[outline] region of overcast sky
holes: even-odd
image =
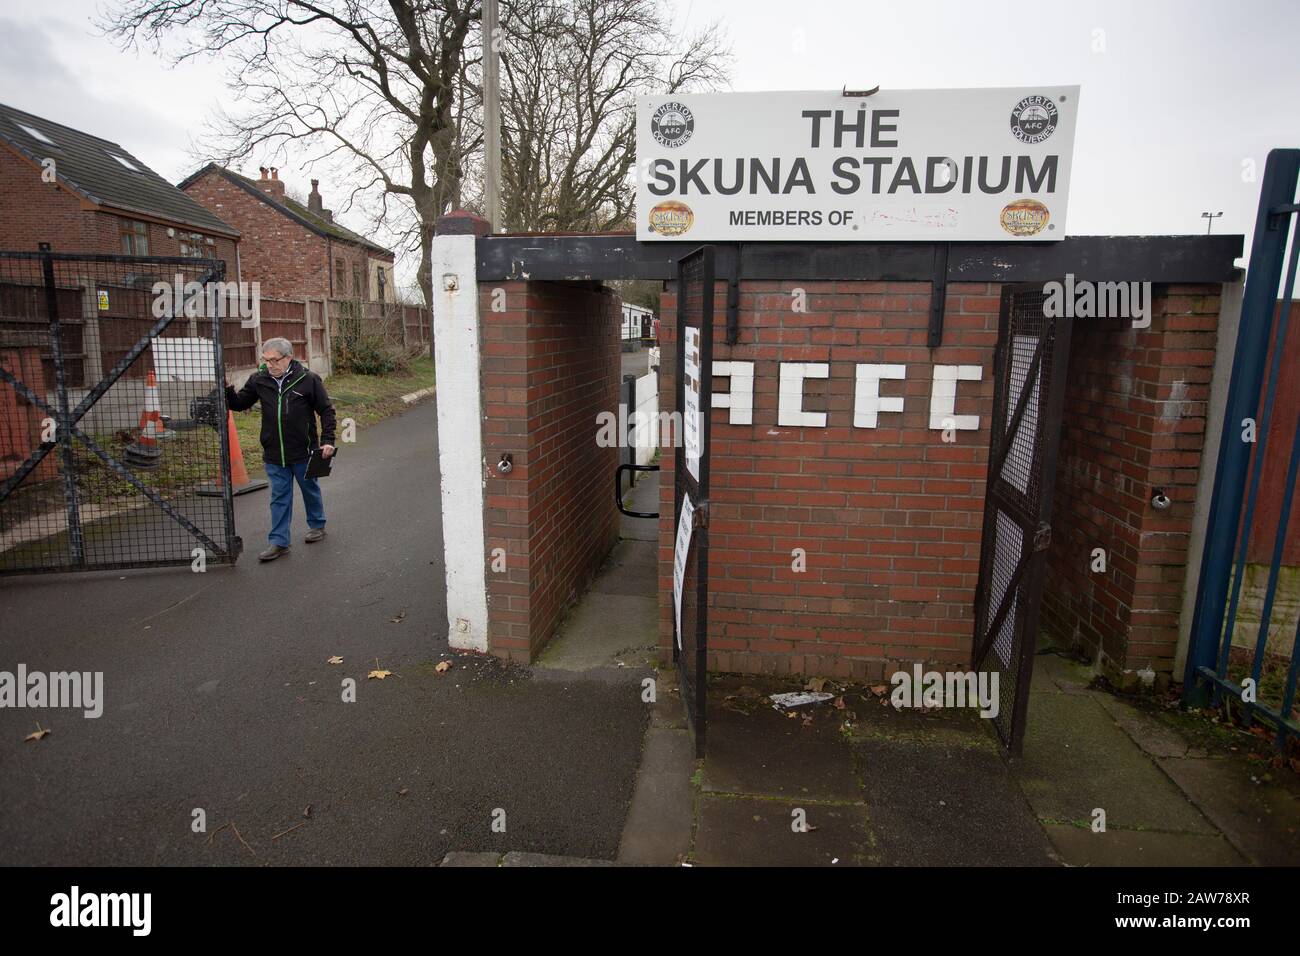
[[[724,24],[735,54],[733,89],[747,91],[886,87],[896,89],[1080,84],[1081,89],[1067,232],[1072,235],[1204,233],[1203,211],[1224,211],[1213,231],[1250,235],[1266,153],[1271,147],[1300,146],[1300,4],[1292,0],[1105,0],[1101,2],[928,0],[674,0],[677,23],[694,28],[716,19]],[[0,0],[0,101],[117,142],[174,183],[193,169],[187,153],[191,135],[218,106],[234,104],[217,65],[206,63],[171,69],[150,52],[121,53],[89,24],[97,0]],[[280,171],[291,189],[306,193],[309,173],[290,166]],[[326,203],[343,191],[323,182]],[[1243,176],[1243,165],[1254,161],[1254,182]]]

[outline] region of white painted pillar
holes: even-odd
[[[432,239],[432,274],[434,350],[438,423],[438,445],[449,640],[451,648],[488,651],[488,616],[486,582],[486,546],[484,520],[485,463],[482,446],[481,362],[475,234],[439,234]]]

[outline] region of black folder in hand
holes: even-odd
[[[333,459],[337,454],[337,450],[328,459],[321,456],[320,449],[316,448],[311,451],[305,474],[306,478],[311,479],[330,476]]]

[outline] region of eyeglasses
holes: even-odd
[[[277,356],[271,357],[263,355],[262,360],[268,364],[291,360],[291,356]]]

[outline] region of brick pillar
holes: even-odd
[[[1171,674],[1174,661],[1215,358],[1221,289],[1218,285],[1156,287],[1151,327],[1141,330],[1122,320],[1075,319],[1053,506],[1053,537],[1043,601],[1043,626],[1096,659],[1100,671],[1117,684],[1132,683],[1135,670],[1151,666],[1158,674]],[[1172,500],[1164,512],[1153,507],[1151,498],[1158,487]],[[1105,571],[1093,571],[1095,548],[1105,549]]]
[[[496,554],[499,569],[488,572],[490,651],[500,656],[530,662],[553,635],[565,608],[584,591],[617,539],[618,517],[612,490],[619,448],[598,444],[598,415],[609,413],[618,421],[621,302],[611,290],[585,283],[511,281],[480,284],[479,295],[483,344],[482,377],[484,402],[483,445],[487,469],[486,534],[489,563]],[[511,455],[512,469],[506,473],[496,466],[505,454]]]

